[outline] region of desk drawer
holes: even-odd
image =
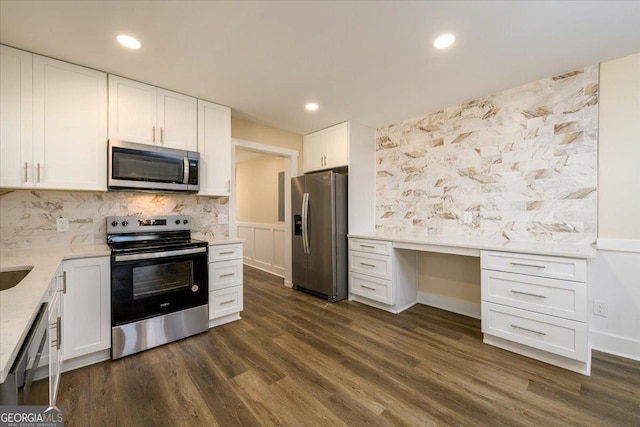
[[[393,289],[391,281],[368,276],[356,273],[350,273],[349,278],[349,288],[351,293],[390,305],[393,305]]]
[[[585,323],[578,322],[486,302],[482,302],[482,332],[488,334],[579,361],[586,362],[588,354],[587,343],[587,327]]]
[[[223,261],[209,263],[209,291],[227,288],[233,286],[242,285],[243,281],[243,268],[242,259],[237,260]]]
[[[586,309],[587,305],[586,284],[582,283],[517,274],[482,269],[482,300],[546,314],[584,322],[587,317]]]
[[[235,286],[235,287],[209,292],[209,318],[212,319],[230,314],[239,312],[243,310],[243,286]]]
[[[385,255],[391,255],[392,251],[392,243],[387,241],[370,240],[366,239],[350,238],[349,241],[349,249],[364,252],[380,254]]]
[[[235,259],[242,259],[242,244],[226,244],[224,245],[211,245],[209,248],[209,256],[208,258],[209,262],[226,260]]]
[[[501,252],[481,251],[481,268],[495,270],[524,274],[535,276],[582,282],[586,282],[586,260],[582,259],[578,259],[511,253]]]
[[[349,269],[350,271],[389,280],[392,280],[392,257],[390,256],[366,253],[357,251],[350,251],[349,258]]]

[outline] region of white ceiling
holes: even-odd
[[[9,45],[128,77],[230,106],[235,117],[303,134],[350,119],[376,128],[569,70],[640,52],[640,1],[410,1],[255,1],[18,1],[0,0],[0,42]],[[454,32],[458,41],[449,51],[436,51],[430,43],[441,32]],[[124,32],[140,39],[144,46],[138,51],[128,51],[116,44],[114,36]],[[302,107],[311,100],[320,103],[320,110],[312,114]]]

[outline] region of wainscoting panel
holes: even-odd
[[[279,224],[246,223],[238,222],[238,237],[246,239],[244,246],[244,263],[251,266],[271,273],[284,278],[284,261],[285,257],[284,250],[284,225]]]

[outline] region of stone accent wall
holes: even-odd
[[[376,167],[376,229],[385,232],[465,236],[494,240],[531,241],[561,241],[567,243],[593,243],[597,235],[597,164],[599,68],[595,65],[545,79],[386,127],[377,130]],[[472,222],[467,224],[463,222],[464,212],[471,212]]]
[[[228,224],[219,224],[218,215],[223,214],[228,216],[228,197],[213,198],[179,194],[152,194],[129,192],[85,192],[4,190],[0,197],[0,250],[47,247],[66,245],[106,244],[106,217],[118,215],[191,215],[194,237],[209,238],[228,236]],[[56,220],[59,216],[69,218],[69,231],[61,233],[56,231]]]

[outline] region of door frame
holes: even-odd
[[[284,222],[284,265],[285,274],[284,281],[284,286],[292,288],[292,263],[291,208],[291,178],[298,175],[298,163],[299,151],[282,147],[274,146],[246,140],[231,138],[231,159],[232,169],[230,185],[229,210],[229,237],[237,237],[236,200],[235,152],[236,148],[239,148],[267,155],[282,157],[285,161],[284,200],[284,209],[285,213]]]

